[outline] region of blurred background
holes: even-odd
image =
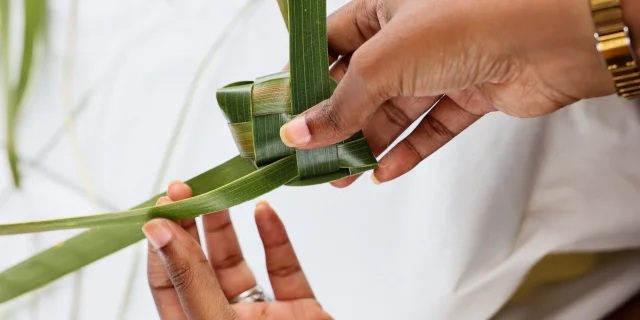
[[[326,185],[300,188],[283,187],[265,196],[282,218],[318,300],[335,319],[486,319],[497,313],[535,263],[549,252],[614,250],[640,245],[637,215],[640,172],[636,167],[640,152],[636,139],[640,134],[636,106],[610,97],[582,103],[540,119],[515,119],[496,114],[484,118],[406,176],[376,187],[366,174],[351,187],[343,190]],[[124,210],[162,191],[172,179],[186,180],[237,155],[237,150],[215,98],[215,90],[229,83],[278,72],[288,61],[288,35],[275,0],[204,1],[146,0],[127,1],[47,0],[46,36],[34,64],[33,75],[16,121],[16,143],[23,185],[15,189],[5,154],[0,157],[0,223],[7,223]],[[157,319],[145,277],[146,242],[142,242],[99,261],[36,292],[0,306],[0,319]],[[245,256],[264,288],[269,289],[261,245],[253,219],[253,200],[232,209],[232,216]],[[65,231],[0,238],[0,268],[4,269],[79,232]],[[11,1],[11,66],[18,69],[22,37],[21,1]],[[639,279],[622,278],[612,298],[596,309],[604,313],[640,287]],[[593,315],[594,311],[569,302],[544,311],[548,314],[572,310]],[[638,271],[638,264],[627,261],[615,275]],[[347,1],[328,0],[329,14]],[[6,142],[6,121],[0,121],[0,141]],[[568,296],[571,301],[583,299],[588,289]],[[626,258],[638,262],[637,253]]]

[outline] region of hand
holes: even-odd
[[[209,259],[205,257],[199,242],[199,232],[194,219],[186,219],[176,223],[165,219],[155,219],[144,225],[143,230],[149,241],[148,264],[148,277],[150,288],[161,319],[230,319],[325,320],[332,319],[317,302],[297,259],[282,222],[272,208],[265,202],[258,202],[255,211],[255,218],[258,230],[264,246],[267,267],[276,302],[257,302],[230,304],[228,300],[247,290],[256,286],[256,280],[244,258],[227,210],[203,216],[204,235]],[[167,195],[156,202],[161,205],[192,197],[191,187],[183,183],[175,182],[168,186]]]
[[[332,66],[330,75],[340,82],[331,98],[315,106],[282,127],[281,136],[284,143],[298,149],[319,148],[339,142],[362,129],[374,153],[378,156],[412,123],[432,107],[439,98],[447,94],[425,117],[413,132],[380,160],[380,166],[374,172],[374,182],[390,181],[406,173],[484,115],[497,110],[516,117],[532,117],[544,115],[582,99],[614,94],[612,79],[595,47],[593,23],[588,0],[480,0],[458,1],[416,0],[353,0],[328,17],[328,42]],[[332,184],[342,187],[349,185],[356,178],[348,178]]]

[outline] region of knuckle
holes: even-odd
[[[317,113],[309,113],[307,116],[307,122],[312,135],[321,132],[328,138],[332,138],[343,135],[347,130],[347,125],[341,112],[341,107],[337,104],[336,99],[333,97],[323,102]]]
[[[282,238],[277,241],[265,243],[265,249],[272,250],[276,250],[278,249],[285,250],[293,252],[293,248],[291,244],[290,240],[286,234],[285,234],[283,238]]]
[[[401,128],[405,128],[409,126],[412,122],[405,112],[405,111],[400,108],[390,100],[389,102],[382,105],[382,109],[388,121],[393,124]]]
[[[166,266],[169,272],[169,277],[175,288],[179,292],[184,292],[188,290],[193,284],[194,278],[191,265],[187,262],[182,261],[170,263]]]
[[[414,158],[419,159],[419,161],[426,158],[429,155],[425,152],[421,151],[421,148],[418,147],[412,139],[404,139],[403,142],[409,151],[413,156]]]
[[[384,1],[380,0],[361,0],[356,3],[354,7],[355,15],[355,23],[363,38],[367,39],[373,36],[386,23],[388,15]]]
[[[433,139],[437,141],[448,141],[454,138],[456,134],[440,121],[432,116],[428,114],[421,123],[424,132],[427,136],[427,138]]]
[[[384,65],[384,54],[381,50],[364,47],[369,44],[364,44],[361,48],[352,55],[348,71],[352,84],[356,89],[361,90],[364,95],[362,98],[372,103],[376,101],[380,103],[401,93],[401,84],[406,76],[401,72]]]
[[[149,280],[149,287],[154,291],[163,291],[165,290],[174,289],[174,286],[170,279],[165,276],[161,279],[158,277],[150,277]]]
[[[233,268],[237,266],[244,261],[244,258],[242,254],[230,254],[222,259],[213,263],[213,266],[214,270],[220,270]]]
[[[412,153],[416,159],[422,160],[429,156],[434,148],[438,148],[454,138],[456,134],[440,121],[429,114],[427,114],[408,138],[403,141],[408,151]]]
[[[205,224],[204,228],[206,233],[213,233],[220,232],[228,228],[229,228],[233,227],[232,222],[229,218],[220,224]]]
[[[344,132],[347,126],[343,116],[340,114],[340,109],[335,107],[335,104],[331,104],[332,107],[324,109],[325,112],[324,117],[326,121],[326,125],[333,131],[339,133]]]
[[[285,266],[272,269],[269,269],[268,272],[270,276],[282,278],[291,276],[302,271],[301,266],[298,264],[292,264],[294,265]]]
[[[370,79],[374,77],[378,68],[376,66],[375,59],[372,54],[363,54],[361,50],[353,53],[349,63],[349,68],[350,72],[357,76],[358,78],[363,79]]]
[[[181,226],[183,229],[187,229],[192,227],[197,224],[196,223],[195,219],[181,219],[183,220],[179,220],[180,227]]]
[[[388,7],[387,3],[383,0],[375,0],[372,9],[373,14],[372,15],[377,21],[377,23],[380,28],[390,20],[392,14]]]

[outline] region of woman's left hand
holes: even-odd
[[[205,255],[199,243],[199,232],[194,219],[187,219],[176,222],[164,219],[155,219],[145,224],[143,230],[149,241],[148,264],[148,278],[151,291],[161,319],[278,319],[323,320],[332,319],[317,302],[299,263],[281,220],[267,202],[258,202],[255,211],[255,218],[258,230],[264,246],[267,268],[276,301],[229,303],[233,298],[257,286],[256,279],[243,257],[240,246],[227,210],[203,216],[204,235],[209,260]],[[158,199],[157,206],[192,197],[192,192],[189,186],[179,181],[169,185],[166,196]]]

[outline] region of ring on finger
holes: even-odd
[[[242,303],[265,302],[274,301],[266,295],[264,291],[260,285],[256,285],[256,286],[245,291],[236,296],[229,300],[230,304]]]

